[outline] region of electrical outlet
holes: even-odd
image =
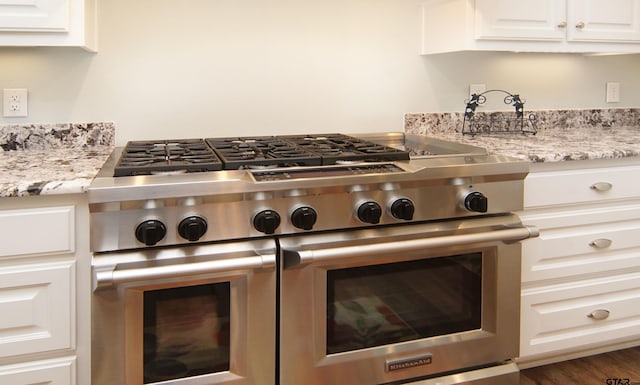
[[[620,102],[620,83],[618,82],[607,82],[606,85],[606,102],[609,103],[615,103]]]
[[[470,84],[469,87],[469,97],[474,94],[480,94],[486,91],[486,87],[485,84]]]
[[[3,89],[3,117],[28,117],[28,89],[24,88],[17,88],[15,89]]]

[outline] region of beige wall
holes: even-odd
[[[640,107],[640,55],[616,56],[590,56],[557,54],[459,53],[428,57],[420,56],[420,0],[134,0],[99,0],[99,53],[93,54],[70,48],[0,48],[0,88],[29,87],[29,118],[0,118],[0,123],[92,121],[115,121],[118,145],[132,139],[249,135],[310,132],[355,132],[401,130],[404,112],[463,111],[468,83],[485,83],[489,89],[500,88],[521,94],[526,100],[526,109],[552,109]],[[621,82],[621,103],[608,104],[603,101],[606,81]],[[487,109],[505,108],[498,104]]]

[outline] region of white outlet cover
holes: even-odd
[[[607,82],[606,85],[606,102],[609,103],[616,103],[620,102],[620,83],[618,82]]]
[[[15,88],[13,89],[3,89],[3,117],[28,117],[28,89],[24,88]]]

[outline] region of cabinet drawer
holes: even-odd
[[[74,262],[47,264],[0,269],[0,339],[0,358],[61,349],[70,349],[74,347],[75,324],[72,312],[75,310]]]
[[[0,366],[0,384],[21,385],[48,384],[46,385],[72,385],[76,384],[75,365],[76,367],[75,358],[65,358],[56,360],[38,361],[26,364]]]
[[[523,242],[522,253],[522,279],[523,283],[624,269],[640,269],[640,205],[620,205],[589,208],[580,210],[557,210],[533,214],[525,214],[520,217],[524,223],[537,226],[540,230],[540,236]]]
[[[525,180],[525,208],[551,205],[593,202],[640,197],[640,185],[636,182],[640,174],[640,166],[630,166],[626,167],[613,167],[596,169],[543,172],[530,173]]]
[[[607,278],[579,281],[569,284],[545,286],[522,290],[521,357],[547,353],[603,343],[608,343],[614,340],[640,336],[640,273],[632,273]]]
[[[11,256],[18,256],[30,254],[49,254],[72,253],[74,249],[74,238],[75,230],[74,226],[75,214],[74,206],[62,206],[43,208],[0,211],[0,234],[2,234],[3,243],[0,257]]]

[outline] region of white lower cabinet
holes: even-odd
[[[72,287],[74,281],[74,262],[63,262],[54,264],[40,264],[0,269],[0,337],[0,358],[63,349],[73,349],[75,340],[75,326],[73,310],[74,299],[72,296],[75,292]]]
[[[38,385],[42,384],[51,385],[74,385],[77,383],[76,378],[76,362],[75,358],[64,358],[64,359],[40,361],[23,364],[0,366],[0,384],[13,385]]]
[[[635,161],[627,166],[585,168],[579,169],[532,172],[525,181],[525,210],[518,213],[525,224],[538,226],[540,237],[523,241],[520,362],[551,362],[588,354],[597,350],[609,350],[640,343],[640,193],[636,182],[640,176],[640,169]]]
[[[632,273],[570,283],[535,287],[522,290],[522,339],[521,356],[528,356],[568,350],[596,344],[608,344],[614,341],[640,335],[640,273]]]
[[[15,385],[33,385],[37,384],[60,385],[90,384],[90,255],[88,243],[88,208],[85,195],[48,196],[0,199],[0,232],[3,246],[0,250],[0,384]]]

